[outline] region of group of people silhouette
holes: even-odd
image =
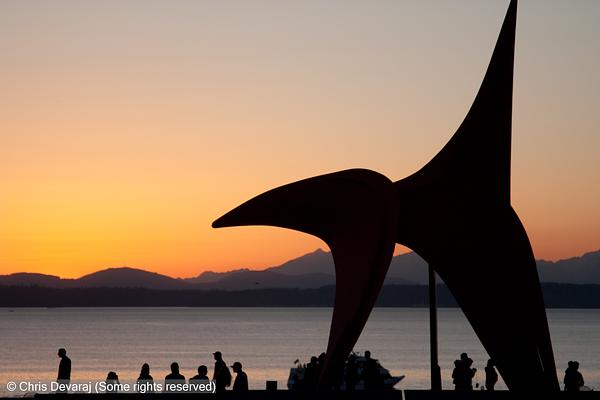
[[[379,390],[384,388],[385,375],[381,373],[382,368],[378,361],[371,357],[371,352],[367,350],[362,358],[353,353],[347,359],[341,376],[337,377],[333,390],[342,388],[349,391],[354,391],[362,380],[364,390]],[[314,391],[317,390],[319,377],[324,366],[326,354],[322,352],[318,357],[312,356],[310,360],[301,370],[303,370],[303,375],[294,377],[294,390]]]
[[[383,388],[385,376],[380,373],[381,367],[377,360],[371,357],[371,352],[367,350],[359,362],[358,357],[353,353],[348,357],[343,374],[338,381],[345,382],[346,390],[354,390],[358,382],[362,379],[364,383],[364,390],[377,390]],[[477,371],[473,366],[473,361],[466,353],[462,353],[459,360],[455,360],[452,375],[453,382],[456,391],[473,391],[473,379]],[[313,356],[304,369],[304,375],[302,380],[298,380],[298,389],[309,391],[313,391],[317,389],[318,380],[325,361],[325,353],[321,353],[319,357]],[[217,392],[223,392],[231,385],[232,375],[219,350],[212,354],[215,361],[212,379],[215,383]],[[565,371],[564,382],[565,391],[580,391],[584,386],[583,376],[579,370],[579,361],[568,361],[568,367]],[[60,348],[57,353],[60,360],[58,370],[57,381],[65,383],[71,380],[71,361],[65,348]],[[234,392],[248,391],[248,378],[240,362],[236,361],[230,366],[236,375],[232,388]],[[485,389],[493,392],[499,376],[495,368],[493,360],[489,359],[485,368]],[[178,362],[173,362],[170,367],[171,372],[164,378],[165,384],[170,383],[186,383],[186,378],[180,372],[180,368]],[[200,365],[197,369],[197,374],[189,379],[189,383],[206,383],[210,382],[207,365]],[[150,372],[150,365],[144,362],[136,382],[140,385],[155,381]],[[116,372],[109,371],[106,378],[106,383],[119,383],[119,378]]]
[[[217,351],[212,354],[215,361],[212,381],[213,380],[216,388],[216,392],[224,392],[226,388],[231,386],[232,375],[227,364],[224,362],[221,351]],[[58,355],[61,359],[59,364],[57,381],[64,383],[68,383],[71,378],[71,361],[67,354],[66,349],[62,348],[58,350]],[[248,391],[248,378],[246,372],[242,370],[242,365],[238,360],[231,365],[232,371],[237,374],[233,384],[232,390],[236,392],[241,392]],[[186,377],[180,373],[180,368],[178,362],[173,362],[170,366],[170,373],[164,377],[165,388],[170,387],[166,384],[171,384],[186,383]],[[139,385],[146,385],[154,382],[154,378],[150,373],[150,364],[144,363],[141,368],[140,374],[136,382]],[[206,365],[200,365],[197,369],[197,374],[188,380],[189,383],[209,383],[208,368]],[[119,378],[117,373],[113,371],[109,371],[106,378],[106,383],[119,384]]]
[[[459,359],[454,362],[455,367],[452,374],[453,382],[457,391],[473,391],[473,378],[477,372],[477,368],[472,368],[473,360],[468,357],[467,353],[462,353]],[[582,375],[578,370],[580,364],[576,361],[568,361],[568,367],[565,371],[564,382],[564,391],[580,391],[584,386],[584,380]],[[485,368],[485,390],[494,391],[499,376],[492,359],[489,359]],[[477,383],[475,387],[480,386]]]
[[[477,368],[472,368],[473,360],[468,357],[467,353],[462,353],[459,359],[454,361],[454,368],[452,374],[453,383],[455,386],[455,390],[460,391],[473,391],[473,378],[477,372]],[[493,390],[498,378],[498,376],[493,365],[492,360],[489,360],[486,369],[486,390]],[[489,370],[489,376],[487,375]]]
[[[384,388],[384,381],[388,376],[381,373],[381,366],[377,359],[372,358],[370,350],[368,350],[364,352],[364,360],[359,360],[355,354],[351,354],[348,358],[345,371],[347,386],[348,390],[354,390],[361,377],[359,374],[359,367],[361,367],[363,381],[365,390],[380,390]]]

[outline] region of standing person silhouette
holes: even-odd
[[[301,387],[303,390],[310,391],[315,391],[317,385],[319,374],[318,359],[316,356],[312,356],[309,363],[307,364],[304,372],[304,376]]]
[[[71,375],[71,362],[70,358],[65,354],[67,354],[66,349],[60,348],[58,351],[58,356],[61,360],[59,364],[57,379],[58,384],[69,384]],[[59,389],[58,392],[62,393],[66,393],[66,390]]]
[[[452,374],[453,382],[456,391],[462,391],[466,390],[465,376],[463,364],[462,360],[454,360],[454,368]]]
[[[490,391],[494,391],[495,384],[497,383],[498,379],[498,374],[494,367],[493,359],[489,359],[485,368],[485,376],[486,382],[485,386],[486,390]]]
[[[576,361],[568,361],[568,367],[565,371],[564,382],[565,387],[565,391],[580,391],[582,386],[584,386],[584,380],[582,374],[578,371],[579,367],[579,363]]]
[[[216,388],[216,392],[224,392],[227,387],[231,385],[231,374],[227,365],[223,360],[221,351],[217,351],[213,354],[215,361],[213,376],[213,380],[215,381]]]
[[[368,349],[364,354],[365,359],[363,369],[363,375],[365,390],[381,390],[383,387],[383,380],[380,374],[380,366],[377,360],[371,357],[371,353]]]
[[[454,364],[455,366],[452,374],[453,382],[455,386],[455,390],[460,391],[472,391],[473,389],[472,380],[476,373],[477,369],[475,368],[471,368],[473,361],[472,359],[468,357],[467,353],[462,353],[460,356],[460,360],[455,360]]]
[[[237,361],[231,366],[233,371],[237,374],[232,388],[234,392],[248,392],[248,380],[247,375],[242,369],[242,364]]]

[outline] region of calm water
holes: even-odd
[[[289,369],[296,358],[306,362],[309,357],[325,350],[332,309],[317,308],[124,308],[66,309],[0,309],[0,395],[7,395],[6,382],[22,380],[55,380],[58,361],[56,352],[59,347],[66,347],[73,364],[72,379],[77,380],[97,380],[105,378],[108,370],[116,371],[122,381],[135,379],[143,362],[151,364],[151,373],[157,381],[164,378],[172,361],[179,362],[182,374],[189,378],[199,364],[207,364],[212,375],[212,351],[222,350],[226,363],[241,361],[248,374],[251,388],[264,389],[266,379],[278,380],[279,388],[285,388]],[[357,351],[369,350],[394,374],[407,376],[397,387],[401,388],[429,388],[428,315],[427,309],[388,308],[375,309],[356,347]],[[600,391],[600,310],[549,310],[548,315],[560,378],[569,360],[578,360],[588,386]],[[440,309],[439,314],[440,362],[444,387],[452,388],[450,376],[454,361],[463,350],[470,354],[478,371],[475,382],[484,382],[483,368],[488,357],[459,309]]]

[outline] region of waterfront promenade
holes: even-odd
[[[436,393],[424,390],[407,390],[403,391],[397,390],[378,392],[357,391],[353,392],[329,392],[307,393],[283,390],[274,391],[252,390],[245,393],[235,393],[231,391],[217,394],[166,394],[162,393],[140,394],[70,394],[66,395],[56,394],[44,394],[36,395],[34,399],[45,400],[105,400],[114,398],[120,400],[166,400],[171,399],[180,400],[215,399],[232,400],[237,399],[260,400],[313,400],[317,399],[350,400],[374,399],[389,400],[500,400],[525,399],[555,399],[559,400],[568,399],[600,400],[600,392],[591,391],[570,393],[566,392],[560,392],[548,394],[532,391],[531,393],[516,395],[507,391],[474,391],[469,393],[450,391],[444,391]],[[13,399],[15,398],[4,398],[3,400]]]

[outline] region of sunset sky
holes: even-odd
[[[277,228],[249,227],[213,230],[210,222],[235,206],[268,189],[314,175],[356,167],[374,169],[396,181],[419,169],[444,146],[464,117],[481,82],[509,1],[244,1],[3,1],[0,9],[0,274],[24,271],[76,277],[107,267],[130,266],[180,277],[195,276],[207,269],[218,271],[241,267],[262,269],[325,246],[318,238]],[[528,231],[537,258],[561,259],[600,249],[600,1],[521,0],[518,12],[513,125],[512,202]]]

